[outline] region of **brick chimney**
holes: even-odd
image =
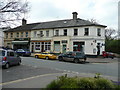
[[[22,25],[26,25],[27,24],[27,20],[23,18],[22,21]]]
[[[78,13],[76,12],[71,13],[73,14],[73,20],[77,20],[77,17]]]

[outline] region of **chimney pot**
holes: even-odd
[[[26,25],[27,24],[27,20],[23,18],[22,21],[22,25]]]
[[[73,20],[76,20],[77,18],[78,13],[76,12],[71,13],[73,14]]]

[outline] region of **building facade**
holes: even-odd
[[[40,52],[49,51],[57,53],[64,53],[68,51],[82,51],[86,53],[84,54],[91,55],[101,55],[105,48],[105,30],[106,26],[104,25],[96,24],[89,21],[78,18],[77,17],[77,12],[73,12],[73,18],[71,19],[60,20],[54,21],[45,22],[29,24],[23,25],[19,27],[12,29],[16,35],[17,36],[18,31],[22,31],[19,33],[21,33],[24,31],[29,31],[29,36],[28,34],[29,39],[29,43],[28,46],[31,52]],[[20,37],[17,42],[15,38],[11,40],[11,44],[13,48],[15,48],[15,44],[17,44],[26,40],[23,39],[21,42],[21,37]],[[11,33],[9,29],[7,32]],[[5,31],[6,35],[8,34]],[[10,37],[12,36],[7,35]]]

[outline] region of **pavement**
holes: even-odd
[[[39,88],[46,88],[47,85],[52,81],[58,79],[59,76],[63,76],[63,75],[67,74],[68,77],[73,77],[77,76],[82,77],[92,77],[96,76],[93,74],[87,73],[89,74],[83,73],[79,73],[81,74],[75,73],[69,73],[65,72],[67,73],[63,72],[65,73],[55,73],[40,75],[26,78],[13,81],[7,82],[0,84],[0,87],[2,84],[2,88],[19,88],[23,88],[23,89],[24,90],[24,88],[35,88],[33,89],[35,90]],[[115,77],[103,76],[102,77],[115,81],[116,81],[119,79]],[[5,89],[1,89],[3,90]]]

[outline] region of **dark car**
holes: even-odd
[[[0,65],[3,67],[7,69],[8,68],[12,65],[20,65],[21,63],[21,59],[14,50],[10,50],[0,49]]]
[[[60,54],[58,57],[59,60],[62,61],[72,61],[76,63],[81,62],[85,62],[87,58],[85,54],[84,53],[84,52],[77,51],[69,52],[71,51],[67,52],[64,54]]]
[[[104,58],[112,58],[112,60],[115,56],[115,54],[111,52],[107,52],[103,51],[102,53],[104,54],[102,54]]]
[[[17,49],[16,52],[18,55],[23,56],[30,56],[31,54],[32,53],[28,50],[26,49]]]

